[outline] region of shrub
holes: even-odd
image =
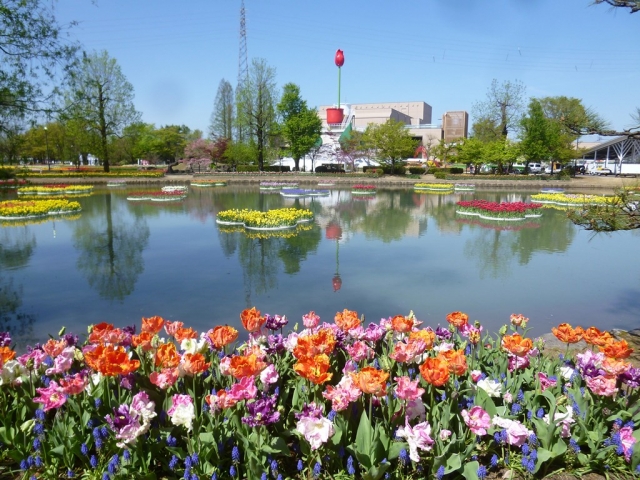
[[[264,171],[271,172],[288,172],[292,171],[290,166],[270,165],[271,166],[265,166]]]
[[[424,167],[409,167],[409,170],[410,174],[419,175],[420,175],[424,174],[426,170],[425,169]]]
[[[258,172],[259,170],[257,165],[238,165],[237,167],[237,171],[240,172]]]
[[[441,170],[437,167],[432,166],[428,168],[426,173],[429,174],[435,174],[435,172]]]
[[[391,165],[385,165],[381,167],[383,171],[386,174],[404,175],[406,171],[406,167],[402,165],[396,165],[394,170]]]
[[[346,173],[344,169],[337,165],[331,164],[327,164],[325,165],[320,165],[315,168],[315,172],[318,173]]]
[[[0,180],[6,180],[15,178],[15,174],[14,169],[10,168],[0,168]]]
[[[464,173],[464,169],[459,167],[451,167],[450,169],[450,173],[455,174],[460,174]]]
[[[444,170],[446,169],[440,169],[434,172],[434,174],[435,178],[440,179],[446,179],[447,175],[447,172]]]

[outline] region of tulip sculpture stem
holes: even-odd
[[[338,67],[338,110],[340,107],[340,94],[341,76],[341,67]]]

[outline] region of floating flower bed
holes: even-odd
[[[454,189],[454,184],[448,183],[414,183],[414,189],[420,191],[420,190],[433,191],[443,191],[448,192]]]
[[[461,201],[456,203],[457,207],[456,213],[463,215],[476,215],[486,220],[507,221],[518,221],[527,218],[533,218],[540,217],[542,204],[536,203],[510,202],[504,202],[500,203],[483,200],[473,200],[471,201]]]
[[[318,182],[317,186],[331,187],[336,185],[335,182]]]
[[[0,219],[0,227],[19,227],[42,224],[44,223],[51,222],[56,217],[52,216],[46,215],[45,216],[31,217],[19,219],[14,218],[10,219]],[[65,222],[73,221],[77,220],[81,218],[81,213],[67,213],[62,216]]]
[[[539,191],[542,193],[551,194],[559,194],[564,193],[564,189],[560,188],[543,188]]]
[[[57,184],[56,184],[48,184],[50,185],[28,186],[19,188],[17,193],[20,195],[54,195],[77,194],[84,194],[91,193],[93,189],[92,185]]]
[[[214,180],[195,180],[191,182],[191,186],[200,187],[210,187],[223,186],[227,186],[227,182],[226,181]]]
[[[545,194],[541,193],[537,194],[531,195],[531,199],[539,203],[546,204],[553,204],[565,206],[570,206],[581,207],[585,205],[606,205],[615,201],[615,197],[609,196],[578,194],[566,194],[562,193],[552,194]]]
[[[50,215],[60,215],[79,212],[81,209],[80,203],[63,199],[52,199],[50,200],[13,200],[0,202],[0,219],[7,220],[17,220],[35,218]]]
[[[279,190],[283,188],[294,188],[298,186],[298,182],[271,182],[263,181],[265,182],[260,182],[259,187],[262,190]]]
[[[163,192],[173,193],[176,192],[184,194],[188,191],[188,187],[183,185],[170,185],[168,186],[163,186],[161,189],[162,193]]]
[[[329,190],[307,189],[281,189],[280,194],[285,197],[290,197],[327,196],[330,194]]]
[[[311,230],[315,226],[308,222],[298,224],[294,227],[283,230],[247,230],[244,226],[238,225],[219,225],[219,231],[223,233],[241,233],[248,238],[253,239],[267,239],[278,238],[285,239],[292,238],[298,235],[299,233]]]
[[[217,214],[216,223],[223,225],[240,225],[247,229],[266,230],[275,230],[293,228],[299,223],[308,222],[313,219],[313,213],[309,210],[305,209],[287,208],[275,209],[264,212],[246,209],[240,210],[235,209],[222,211]]]
[[[11,188],[9,189],[17,188],[28,185],[28,183],[26,180],[18,179],[9,179],[5,180],[0,180],[0,188]]]
[[[524,222],[508,222],[483,219],[475,216],[467,216],[467,217],[456,218],[456,223],[461,224],[476,226],[486,229],[490,229],[498,231],[518,231],[526,229],[540,228],[541,224],[534,218]]]
[[[111,179],[107,181],[106,186],[109,187],[119,187],[126,186],[127,184],[126,180],[122,179]]]
[[[493,336],[461,311],[446,315],[447,326],[424,326],[413,313],[385,318],[365,326],[363,317],[348,309],[336,313],[332,322],[323,322],[313,311],[302,316],[302,323],[285,332],[289,319],[284,315],[270,315],[253,308],[241,311],[240,322],[249,338],[238,346],[240,332],[230,325],[218,325],[204,332],[158,317],[143,318],[141,325],[118,328],[105,322],[90,327],[85,341],[64,332],[22,355],[12,350],[10,334],[0,333],[2,478],[176,478],[399,479],[435,478],[440,479],[543,478],[555,471],[582,476],[595,472],[614,478],[635,478],[640,461],[639,394],[640,370],[627,361],[633,351],[626,342],[594,327],[585,329],[564,323],[551,329],[556,338],[567,346],[564,356],[546,354],[543,340],[526,337],[528,319],[520,314],[511,315],[510,323]],[[569,353],[569,346],[583,340],[588,348]]]
[[[127,200],[134,201],[141,201],[148,200],[156,202],[178,201],[186,198],[186,194],[184,190],[171,190],[169,191],[148,191],[132,192],[127,194]]]
[[[376,190],[376,186],[374,185],[368,185],[356,184],[351,187],[351,192],[352,194],[361,195],[373,195],[377,193]]]
[[[473,184],[456,183],[455,185],[454,183],[454,190],[457,191],[475,191],[475,185]]]

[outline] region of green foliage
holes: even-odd
[[[524,104],[525,86],[519,81],[505,81],[500,84],[495,78],[489,87],[485,101],[474,104],[473,109],[473,117],[477,119],[474,125],[474,132],[478,129],[477,136],[484,141],[498,140],[498,135],[504,139],[511,133],[518,128],[524,111]]]
[[[240,172],[256,172],[260,171],[258,166],[256,165],[238,165],[237,167],[237,171]]]
[[[637,199],[636,193],[637,189],[620,189],[616,191],[615,201],[603,206],[599,205],[584,206],[586,207],[576,210],[570,210],[567,217],[575,224],[580,226],[587,230],[591,230],[597,232],[608,232],[622,230],[632,230],[640,228],[640,203]]]
[[[450,173],[453,174],[460,174],[464,173],[464,169],[459,167],[451,167],[450,169]]]
[[[403,123],[389,118],[384,124],[369,124],[364,134],[364,143],[371,148],[377,160],[384,166],[390,166],[392,171],[397,171],[396,166],[402,159],[411,157],[416,147],[416,142],[411,136]]]
[[[284,86],[281,100],[277,107],[279,113],[283,119],[283,123],[279,131],[287,144],[286,151],[293,157],[295,164],[294,170],[299,170],[299,160],[311,151],[320,138],[322,123],[315,109],[309,109],[305,101],[300,97],[300,90],[298,86],[292,83],[289,83]]]
[[[425,167],[409,167],[409,172],[412,174],[417,175],[421,175],[426,173],[426,171]]]
[[[214,110],[211,116],[209,131],[209,137],[213,139],[224,139],[231,140],[233,135],[233,127],[235,120],[235,111],[233,86],[225,79],[222,79],[219,84],[214,103]]]
[[[434,172],[435,179],[446,179],[447,175],[447,170],[445,169],[439,169]]]

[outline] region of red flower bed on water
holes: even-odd
[[[483,200],[473,200],[471,201],[461,201],[457,202],[457,205],[466,209],[470,209],[486,211],[497,213],[524,213],[530,210],[540,209],[543,204],[535,203],[513,202],[502,202],[500,203]]]

